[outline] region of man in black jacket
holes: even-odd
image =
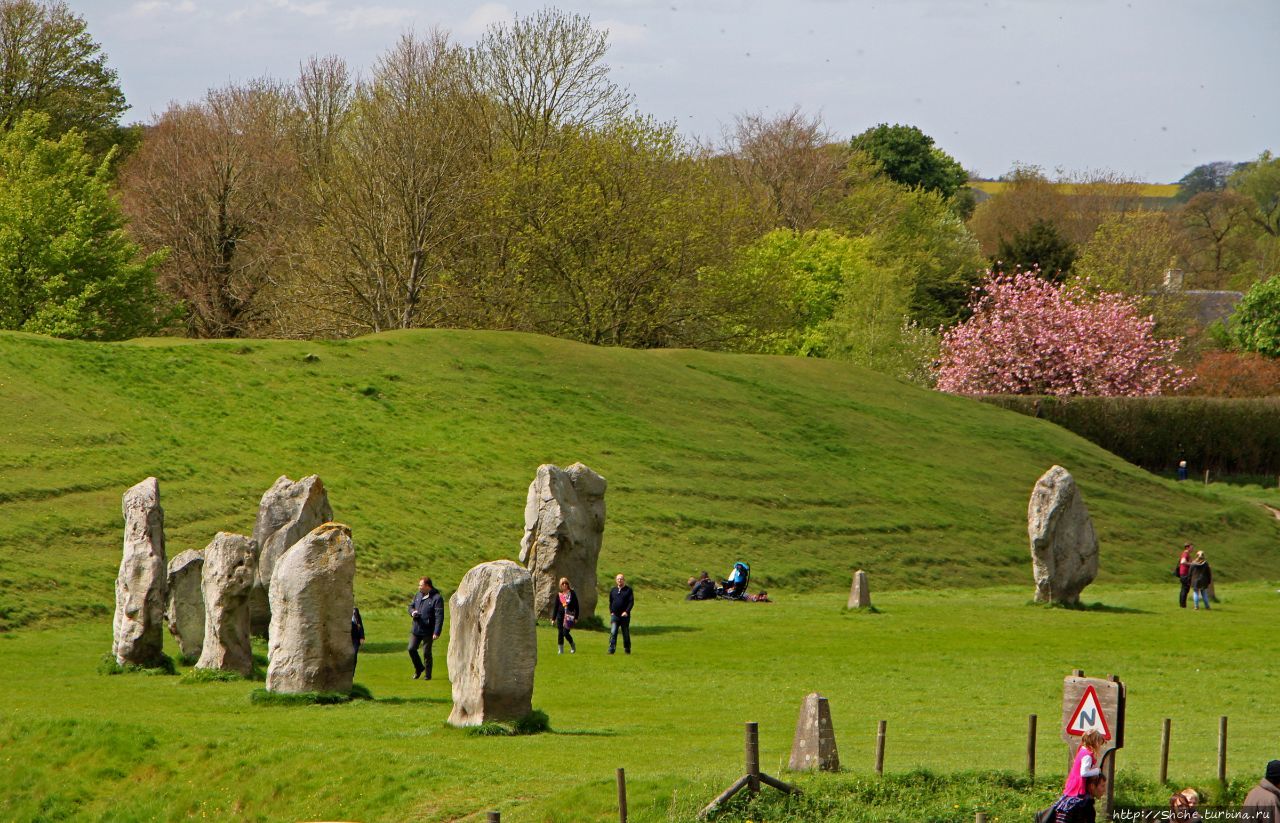
[[[421,677],[429,681],[432,677],[432,642],[439,637],[443,626],[443,599],[429,577],[420,578],[418,591],[409,606],[409,612],[412,618],[412,631],[408,647],[408,653],[415,669],[414,679]],[[424,647],[425,657],[420,657],[418,650],[420,645]]]
[[[634,603],[634,596],[631,588],[626,585],[624,575],[620,573],[615,578],[616,586],[610,590],[609,598],[611,622],[609,645],[609,654],[615,654],[617,637],[620,629],[623,636],[624,650],[626,654],[631,654],[631,641],[629,628],[630,618]]]

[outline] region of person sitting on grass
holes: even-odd
[[[711,580],[707,571],[702,571],[699,578],[690,578],[688,582],[690,592],[686,599],[695,601],[710,600],[715,598],[715,582]]]

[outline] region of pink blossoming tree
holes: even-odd
[[[989,273],[987,279],[975,292],[971,318],[943,336],[936,386],[942,391],[965,394],[1027,394],[1115,396],[1154,395],[1172,391],[1190,382],[1172,361],[1180,344],[1175,340],[1161,340],[1153,337],[1154,318],[1140,316],[1134,298],[1114,293],[1090,293],[1085,285],[1060,286],[1028,272],[1006,275]]]

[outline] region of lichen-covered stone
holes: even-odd
[[[480,564],[467,572],[449,602],[451,630],[447,658],[454,705],[447,722],[456,726],[472,726],[491,721],[515,721],[531,713],[537,651],[532,578],[528,570],[508,559]]]
[[[169,561],[167,571],[167,601],[165,615],[168,630],[178,643],[181,655],[191,660],[197,657],[202,653],[205,623],[205,612],[201,584],[204,556],[200,550],[186,550]]]
[[[205,606],[205,625],[203,648],[196,667],[234,672],[249,678],[253,667],[250,636],[249,596],[255,579],[257,547],[252,538],[220,531],[204,551],[205,559],[202,578],[202,590]]]
[[[1078,603],[1083,589],[1096,578],[1099,565],[1098,540],[1083,498],[1073,478],[1066,469],[1055,465],[1038,480],[1031,494],[1028,509],[1028,527],[1035,585],[1035,601],[1074,605]]]
[[[535,611],[538,617],[551,618],[561,576],[569,579],[578,595],[581,619],[594,615],[597,604],[597,566],[603,537],[607,480],[583,464],[576,463],[566,469],[549,464],[540,465],[528,491],[525,513],[525,532],[521,543],[520,561],[527,566],[533,578]]]
[[[259,552],[257,576],[251,598],[251,630],[255,635],[264,636],[270,623],[269,588],[274,567],[283,553],[317,527],[333,520],[333,514],[324,485],[318,475],[310,475],[296,482],[282,475],[261,499],[253,533]]]
[[[162,656],[167,576],[164,529],[164,519],[157,478],[150,477],[126,491],[122,501],[122,512],[125,522],[122,558],[116,582],[116,605],[113,623],[113,655],[120,665],[150,666],[159,662]]]

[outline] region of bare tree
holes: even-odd
[[[160,272],[160,286],[185,305],[187,332],[197,337],[237,337],[262,332],[266,314],[261,295],[285,257],[287,236],[300,219],[301,178],[288,126],[293,108],[287,89],[273,81],[263,80],[211,91],[201,103],[171,106],[148,130],[142,145],[122,169],[120,183],[124,204],[136,234],[147,248],[169,247],[172,252]]]
[[[821,208],[838,197],[842,189],[842,173],[848,158],[848,149],[832,140],[819,115],[807,116],[797,107],[771,118],[759,112],[737,115],[733,128],[726,137],[727,155],[732,159],[732,167],[743,182],[763,189],[780,226],[805,231],[818,225]]]
[[[370,81],[355,87],[348,118],[313,117],[319,122],[334,123],[331,168],[315,181],[319,258],[312,269],[322,305],[332,316],[335,330],[345,333],[436,325],[446,321],[454,273],[452,252],[474,204],[481,167],[481,136],[475,133],[474,99],[470,93],[465,55],[438,29],[423,37],[407,34],[377,63]],[[317,111],[338,113],[343,75],[335,70],[309,80],[315,93],[303,92],[304,99],[329,99],[328,103],[306,104]]]
[[[1233,190],[1200,193],[1191,198],[1178,212],[1177,219],[1180,230],[1180,250],[1185,266],[1190,270],[1193,283],[1201,288],[1222,289],[1231,286],[1236,275],[1241,271],[1254,243],[1250,223],[1252,205],[1247,198]],[[1233,285],[1244,286],[1248,284],[1237,282]]]

